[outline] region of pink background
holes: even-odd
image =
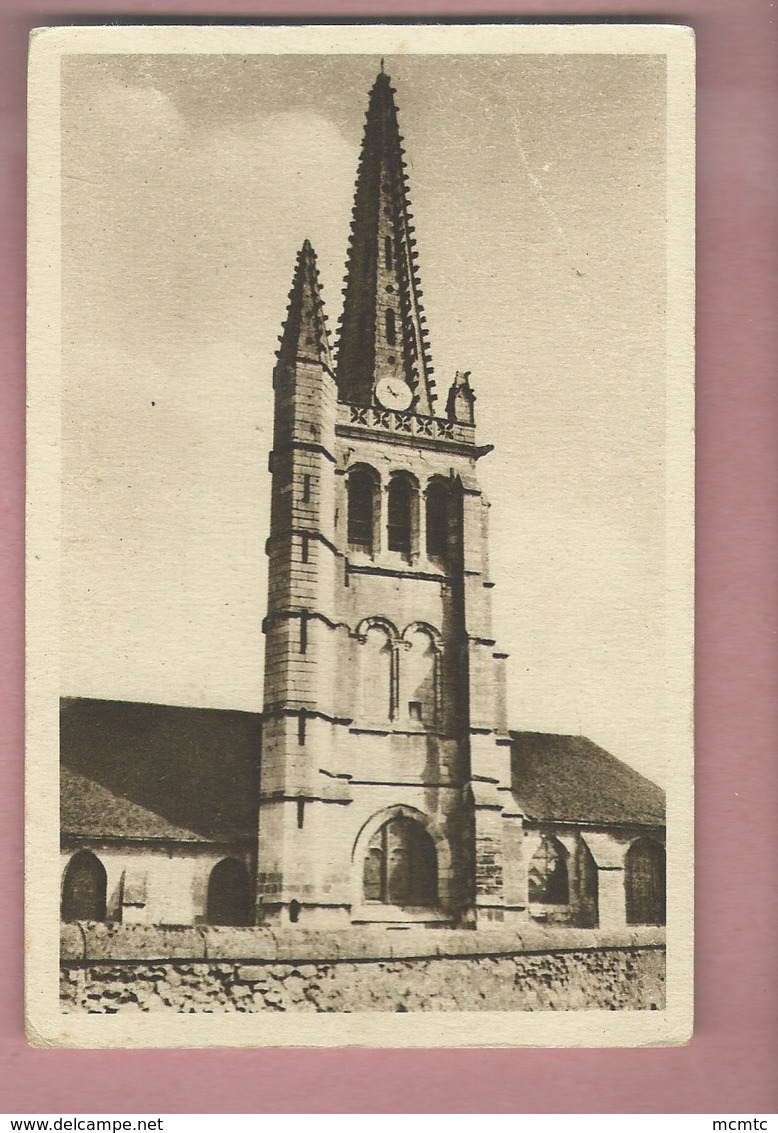
[[[0,828],[3,832],[0,935],[3,995],[0,1013],[0,1112],[650,1112],[777,1112],[778,1002],[777,830],[778,650],[778,356],[776,327],[778,152],[778,33],[770,0],[669,0],[664,3],[492,0],[490,6],[453,0],[359,4],[246,0],[112,3],[84,0],[77,9],[52,1],[0,0],[0,216],[0,299],[7,327],[0,345],[0,743],[5,754],[0,785]],[[699,94],[697,821],[697,1025],[691,1045],[680,1049],[633,1050],[72,1052],[31,1050],[22,1028],[23,456],[25,64],[27,32],[33,26],[69,23],[204,16],[204,22],[290,18],[291,9],[299,19],[426,18],[609,19],[688,23],[697,31]]]

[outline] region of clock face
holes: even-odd
[[[404,411],[410,406],[412,399],[412,392],[408,385],[401,378],[390,376],[381,379],[377,384],[375,390],[377,399],[384,408]]]

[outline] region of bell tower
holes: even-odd
[[[355,196],[336,369],[332,360],[313,250],[307,240],[300,252],[274,376],[275,403],[268,605],[259,838],[258,917],[264,921],[336,928],[358,923],[486,926],[520,915],[527,904],[521,877],[522,818],[513,803],[505,712],[505,659],[492,638],[488,560],[488,504],[476,480],[477,461],[492,449],[475,443],[474,400],[468,372],[455,375],[441,416],[437,412],[395,93],[382,67],[370,94]]]

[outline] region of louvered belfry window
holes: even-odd
[[[388,502],[388,550],[410,555],[412,547],[412,516],[413,488],[407,477],[399,475],[393,478],[389,485]]]
[[[426,549],[429,556],[444,560],[447,556],[448,548],[449,501],[450,493],[447,484],[439,480],[433,480],[428,487],[426,494]]]
[[[375,491],[373,479],[366,468],[356,468],[350,474],[348,480],[348,517],[347,521],[349,546],[353,549],[363,551],[369,554],[373,554],[374,510]]]

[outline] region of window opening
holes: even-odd
[[[304,710],[298,714],[298,745],[302,746],[305,745],[306,739],[306,714]]]
[[[300,618],[300,628],[299,649],[300,653],[307,653],[308,633],[308,620],[307,615],[303,614]]]
[[[308,534],[303,534],[301,540],[301,559],[302,563],[309,563],[309,538]]]
[[[390,820],[382,826],[370,841],[363,866],[363,891],[365,901],[411,907],[434,907],[437,903],[437,856],[433,839],[420,823],[408,817],[402,816]]]
[[[302,798],[297,798],[297,825],[298,829],[302,829],[304,824],[304,820],[305,800]]]
[[[426,542],[427,554],[431,557],[443,559],[447,558],[448,546],[449,504],[450,498],[449,487],[441,481],[433,481],[429,486],[426,493]]]
[[[413,490],[409,481],[403,475],[395,478],[390,482],[388,497],[388,549],[407,555],[411,554],[412,530],[412,496]]]
[[[301,907],[300,903],[296,900],[292,900],[289,905],[289,917],[290,923],[298,923]]]
[[[393,346],[396,344],[396,335],[395,314],[393,309],[387,307],[385,314],[386,340],[388,345]]]
[[[529,902],[541,904],[569,904],[569,889],[567,863],[564,848],[554,839],[544,838],[531,860],[529,870]]]
[[[410,718],[417,721],[421,721],[423,717],[422,712],[422,703],[419,701],[410,701],[408,706]]]
[[[304,474],[303,479],[303,483],[302,502],[310,502],[310,494],[311,476],[308,474]]]
[[[349,547],[358,550],[373,554],[374,506],[374,484],[372,478],[366,469],[355,469],[349,476],[347,489],[348,493],[348,515],[347,530]]]

